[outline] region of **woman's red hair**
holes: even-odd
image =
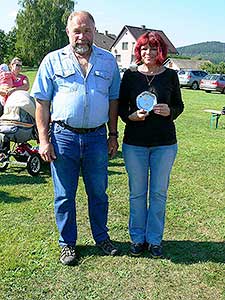
[[[156,47],[157,49],[156,63],[157,65],[161,65],[165,60],[167,56],[167,52],[168,46],[157,32],[151,31],[153,32],[147,32],[143,34],[138,38],[135,48],[134,53],[135,53],[136,61],[137,64],[140,64],[142,59],[141,58],[141,47],[145,45],[150,45],[150,47]]]

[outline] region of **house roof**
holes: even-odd
[[[208,60],[201,60],[183,59],[169,58],[165,61],[164,65],[165,64],[170,61],[174,63],[179,69],[193,69],[197,70],[201,69],[201,65],[207,62],[211,62]]]
[[[163,31],[159,30],[146,28],[144,25],[141,27],[137,27],[133,26],[125,25],[117,37],[114,42],[111,46],[111,48],[115,45],[117,41],[121,38],[125,31],[129,31],[136,41],[142,34],[143,34],[148,31],[150,32],[153,31],[157,32],[163,39],[168,46],[168,53],[175,54],[177,54],[178,53],[175,47],[174,46],[164,33]]]
[[[106,31],[105,33],[96,32],[95,34],[94,43],[96,46],[103,48],[107,50],[110,50],[111,48],[112,43],[113,45],[115,38],[116,40],[116,36],[114,34],[110,34]]]

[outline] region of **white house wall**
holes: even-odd
[[[121,37],[115,45],[113,46],[111,51],[114,56],[120,55],[121,57],[121,61],[118,61],[118,64],[120,68],[128,68],[130,65],[132,61],[132,54],[134,54],[134,49],[136,42],[135,38],[131,35],[129,31],[126,31]],[[127,50],[123,50],[122,48],[122,44],[127,42],[128,44],[128,48]]]

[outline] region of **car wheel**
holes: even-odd
[[[37,176],[39,173],[41,169],[41,159],[40,155],[35,153],[36,154],[30,154],[32,155],[28,158],[27,163],[27,170],[29,174],[33,176]]]
[[[199,88],[199,86],[197,82],[193,82],[191,88],[194,90],[198,90]]]
[[[224,89],[220,92],[223,94],[225,94],[225,88],[222,88]]]

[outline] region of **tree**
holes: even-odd
[[[222,62],[218,64],[207,63],[209,62],[202,64],[201,67],[203,69],[206,71],[211,74],[225,74],[225,63],[223,62]]]
[[[74,1],[66,0],[20,0],[19,3],[21,7],[17,15],[16,21],[17,25],[17,34],[16,51],[18,52],[24,63],[31,66],[39,64],[45,55],[49,52],[62,47],[68,43],[67,37],[65,33],[66,22],[69,15],[73,10],[74,6]]]
[[[10,62],[11,61],[13,57],[17,56],[16,50],[15,45],[16,47],[16,28],[14,27],[11,31],[10,30],[6,36],[7,48],[7,52],[5,56],[5,60],[8,62]]]
[[[0,30],[0,64],[4,62],[4,59],[7,53],[7,40],[5,32],[2,30]]]

